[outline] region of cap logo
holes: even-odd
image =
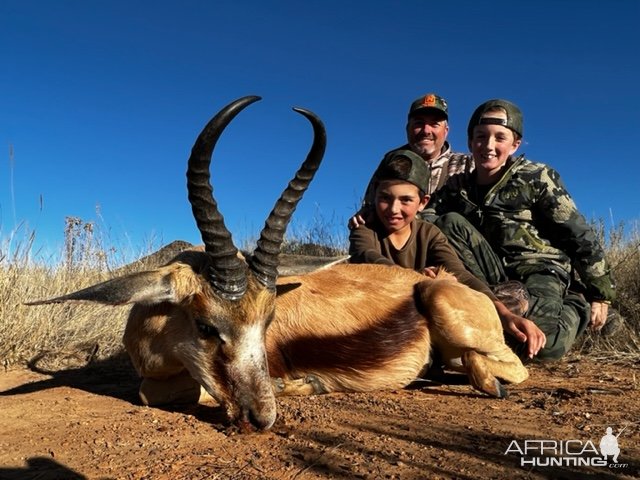
[[[423,96],[417,98],[411,105],[409,111],[409,116],[420,113],[424,109],[431,109],[439,111],[447,118],[447,104],[445,100],[437,95],[433,93],[428,93]]]
[[[426,107],[432,107],[436,106],[436,99],[435,95],[431,94],[425,96],[423,100],[422,105]]]

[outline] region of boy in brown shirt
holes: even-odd
[[[458,280],[473,289],[482,292],[492,299],[500,316],[504,329],[520,342],[527,343],[526,355],[532,359],[543,346],[546,340],[544,334],[533,322],[511,312],[492,292],[487,285],[468,272],[442,232],[434,225],[415,217],[424,208],[430,198],[425,194],[430,178],[429,171],[421,157],[409,150],[393,151],[383,159],[374,176],[378,180],[375,189],[375,220],[370,224],[361,225],[350,231],[350,262],[355,263],[376,263],[413,269],[431,277],[435,276],[435,268],[442,267],[454,274]]]

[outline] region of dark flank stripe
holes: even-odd
[[[425,320],[415,308],[414,299],[409,299],[396,310],[380,320],[375,325],[351,334],[320,337],[299,337],[279,346],[282,359],[270,358],[270,376],[284,376],[284,367],[288,370],[320,372],[324,371],[348,373],[355,369],[364,371],[382,367],[388,360],[398,357],[401,352],[406,350],[405,345],[415,342],[420,322],[426,326]]]

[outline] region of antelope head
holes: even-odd
[[[189,252],[167,265],[151,271],[136,273],[113,279],[64,296],[29,303],[34,304],[56,303],[73,300],[93,301],[111,305],[134,303],[127,328],[154,329],[163,330],[163,348],[211,395],[224,405],[231,420],[242,427],[269,429],[276,419],[276,405],[269,375],[265,347],[265,331],[274,317],[278,258],[286,228],[299,201],[308,187],[322,160],[326,144],[326,132],[320,119],[310,111],[299,108],[293,108],[309,120],[314,130],[314,140],[307,157],[270,212],[253,254],[244,259],[240,257],[217,206],[210,181],[210,166],[213,150],[222,132],[237,114],[260,97],[248,96],[234,101],[221,110],[204,128],[195,142],[188,162],[187,179],[188,194],[195,220],[205,245],[205,253]],[[130,354],[132,349],[143,347],[127,345]]]

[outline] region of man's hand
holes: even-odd
[[[349,229],[353,229],[357,228],[361,225],[363,225],[366,223],[364,218],[363,217],[359,211],[358,213],[357,213],[349,219],[348,226]]]
[[[534,322],[523,317],[518,316],[514,314],[500,301],[495,301],[494,303],[499,314],[504,331],[515,337],[519,341],[523,343],[527,342],[527,355],[531,360],[546,345],[546,336]]]
[[[373,222],[375,213],[373,206],[369,205],[365,205],[349,219],[348,225],[349,229],[355,229],[362,225]]]
[[[607,319],[609,304],[605,302],[591,301],[591,307],[590,328],[596,331],[600,331],[605,324]]]

